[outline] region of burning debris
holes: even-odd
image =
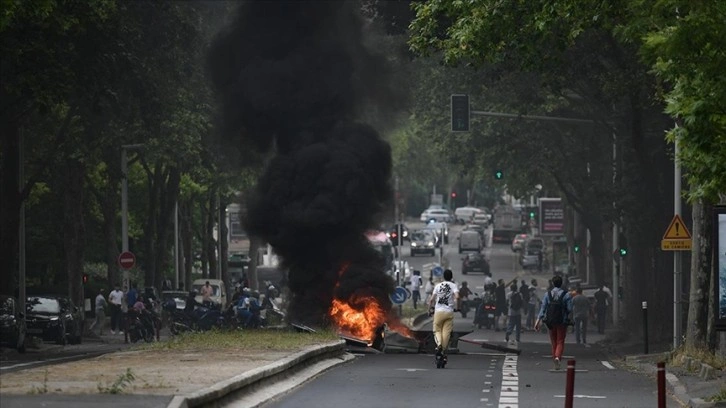
[[[243,151],[251,149],[259,153],[275,153],[248,202],[247,231],[271,244],[289,272],[290,303],[288,311],[292,321],[315,327],[331,323],[368,341],[374,341],[376,331],[385,323],[402,326],[390,315],[393,281],[383,273],[383,261],[365,240],[364,232],[377,224],[378,218],[391,197],[391,149],[372,126],[356,122],[362,110],[375,106],[381,111],[393,101],[401,101],[392,92],[384,58],[364,47],[364,25],[353,2],[324,2],[276,1],[243,3],[232,26],[215,40],[210,55],[212,77],[223,106],[223,138]]]

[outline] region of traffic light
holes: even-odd
[[[530,211],[529,213],[529,217],[530,219],[534,219],[535,217],[535,213],[534,211]]]
[[[495,179],[499,180],[503,179],[504,174],[502,170],[497,169],[496,171],[495,169],[494,175]]]
[[[625,257],[627,255],[628,251],[628,245],[627,240],[624,233],[620,232],[622,233],[619,233],[618,241],[619,245],[619,254],[621,257]]]
[[[457,193],[455,192],[451,192],[451,198],[454,199],[457,197]]]
[[[574,243],[573,250],[575,253],[579,253],[580,251],[580,245],[576,243],[575,245]]]
[[[628,251],[627,248],[623,247],[620,247],[619,252],[621,257],[625,257],[626,256]]]
[[[467,132],[470,128],[470,113],[469,96],[465,94],[451,94],[451,130],[454,132]]]
[[[85,274],[85,272],[82,276],[82,282],[83,284],[87,284],[89,279],[89,278],[88,274]]]

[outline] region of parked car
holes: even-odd
[[[71,344],[81,344],[84,330],[84,314],[82,310],[73,304],[68,297],[56,295],[40,295],[38,296],[28,296],[26,303],[26,314],[27,336],[39,337],[44,341],[53,341],[60,345]]]
[[[226,292],[225,285],[223,281],[219,279],[198,279],[193,282],[192,287],[198,294],[195,299],[197,302],[202,303],[201,288],[206,285],[207,280],[212,288],[212,294],[210,298],[212,302],[223,307],[227,305],[226,298]]]
[[[441,243],[445,244],[449,244],[449,231],[448,224],[444,222],[430,222],[426,225],[425,229],[431,230],[435,232],[439,239],[439,247]]]
[[[14,297],[0,295],[0,345],[11,347],[16,349],[21,353],[25,353],[25,347],[26,327],[23,313],[18,309],[19,305]]]
[[[473,230],[465,230],[460,233],[458,239],[459,242],[458,247],[460,254],[466,251],[475,251],[479,253],[483,247],[482,239],[478,232]]]
[[[419,253],[427,253],[431,255],[431,256],[435,256],[437,238],[433,231],[423,229],[425,230],[416,230],[411,233],[411,243],[410,248],[412,257]]]
[[[399,241],[398,236],[398,231],[400,227],[401,236],[400,239],[402,244],[405,240],[409,240],[409,233],[408,229],[405,224],[395,224],[388,230],[387,234],[388,238],[392,241],[393,246],[398,246]]]
[[[522,250],[526,241],[529,235],[525,234],[517,234],[514,238],[511,245],[512,251],[516,252],[517,251]]]
[[[427,209],[421,214],[420,221],[427,223],[432,220],[438,222],[451,222],[452,217],[448,210],[444,209]]]
[[[490,266],[488,261],[483,254],[476,253],[469,254],[463,259],[462,268],[462,274],[466,275],[467,274],[473,272],[480,272],[486,275],[490,275]]]
[[[186,303],[186,299],[190,293],[186,291],[163,291],[161,295],[161,302],[162,306],[168,303],[173,301],[177,310],[184,310]]]

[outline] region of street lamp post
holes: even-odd
[[[121,155],[122,191],[121,211],[122,227],[122,252],[127,252],[129,248],[128,239],[128,165],[127,150],[143,148],[144,144],[129,144],[121,146],[122,150]],[[122,287],[125,292],[129,289],[129,269],[123,269],[123,282]]]

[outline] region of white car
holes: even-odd
[[[420,221],[427,223],[432,220],[436,222],[445,222],[447,223],[451,221],[451,216],[448,210],[442,209],[427,209],[421,214]]]
[[[460,207],[455,209],[455,218],[458,223],[464,224],[472,220],[475,215],[482,212],[479,208],[473,207]]]

